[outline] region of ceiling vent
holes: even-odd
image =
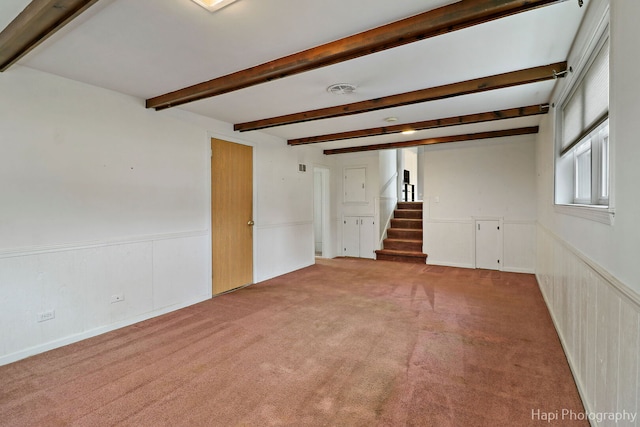
[[[331,85],[327,88],[328,92],[333,94],[340,95],[350,94],[355,92],[356,88],[356,86],[352,84],[346,83],[339,83]]]

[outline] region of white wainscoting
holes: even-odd
[[[0,365],[9,363],[39,353],[128,325],[211,298],[210,241],[208,231],[193,232],[148,236],[116,241],[20,249],[0,252]],[[55,319],[37,322],[38,313],[55,309]],[[111,296],[121,294],[125,297],[122,302],[111,303]]]
[[[469,268],[475,268],[475,248],[474,223],[472,219],[429,219],[424,222],[423,252],[428,254],[427,264]]]
[[[593,413],[628,413],[637,414],[640,410],[640,370],[639,366],[640,344],[640,296],[628,287],[613,277],[605,270],[539,224],[537,230],[537,276],[540,287],[563,346],[587,411]],[[634,423],[628,421],[616,423],[606,419],[598,423],[592,421],[592,425],[605,426],[640,426],[637,416]]]
[[[526,273],[534,274],[536,265],[536,221],[530,220],[519,220],[503,219],[503,271]]]
[[[475,236],[474,219],[427,219],[424,224],[424,252],[428,254],[427,264],[469,268],[475,268]],[[502,219],[503,229],[503,254],[502,271],[529,273],[533,274],[535,270],[535,221],[529,220]]]
[[[295,270],[315,264],[314,238],[314,225],[312,220],[277,224],[259,224],[254,227],[254,242],[257,252],[255,269],[257,283]]]

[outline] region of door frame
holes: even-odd
[[[314,180],[314,204],[316,200],[315,189],[315,172],[319,172],[321,174],[322,186],[322,194],[320,195],[322,215],[321,227],[322,229],[322,253],[321,257],[326,258],[332,258],[333,256],[331,237],[331,212],[330,208],[331,198],[331,181],[330,183],[331,169],[327,166],[313,164]],[[314,255],[315,253],[315,246],[314,248]]]
[[[208,178],[207,189],[207,209],[208,213],[207,218],[208,240],[208,273],[209,281],[208,285],[210,298],[218,295],[213,295],[213,284],[212,245],[213,245],[211,223],[212,225],[212,186],[211,182],[212,178],[211,161],[212,156],[211,145],[211,139],[214,138],[238,144],[252,147],[252,161],[253,165],[252,170],[253,192],[252,196],[253,214],[253,220],[255,223],[253,227],[252,254],[252,263],[253,267],[252,276],[252,284],[257,283],[257,270],[256,266],[258,241],[258,236],[259,224],[257,220],[259,216],[257,201],[257,189],[258,181],[256,178],[256,150],[257,144],[227,134],[208,131],[205,148],[206,152],[205,159],[207,166],[207,174]]]

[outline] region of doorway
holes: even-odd
[[[252,283],[253,278],[253,147],[212,138],[211,143],[211,226],[212,248],[212,291],[214,295],[226,292]]]
[[[330,170],[325,167],[314,167],[314,246],[315,256],[329,258],[333,255],[330,252],[330,208],[330,198],[329,183]]]

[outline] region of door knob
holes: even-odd
[[[250,220],[249,220],[247,224],[250,226],[253,226],[254,225],[254,221]]]

